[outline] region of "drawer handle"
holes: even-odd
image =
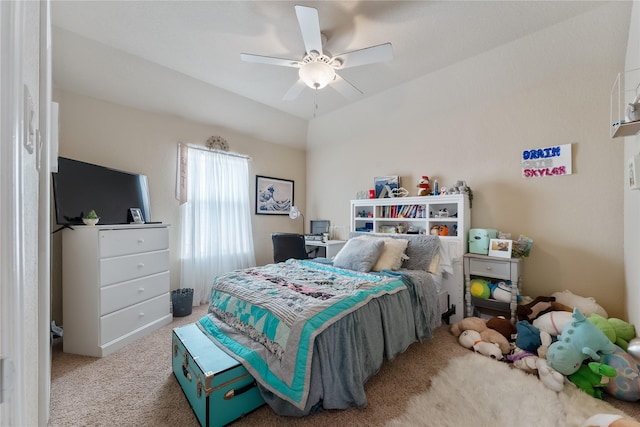
[[[138,243],[144,243],[144,239],[143,238],[139,238],[138,241]]]
[[[144,263],[139,263],[138,266],[138,268],[143,268],[144,267]]]
[[[492,271],[492,267],[488,266],[485,268],[490,271],[491,269]]]
[[[145,313],[144,315],[144,312],[140,312],[139,315],[139,317],[144,317]]]
[[[145,289],[142,287],[138,289],[139,293],[143,293]]]

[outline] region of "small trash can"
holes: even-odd
[[[194,290],[191,288],[183,288],[181,289],[173,290],[171,294],[173,313],[173,317],[183,317],[192,314],[193,292]]]

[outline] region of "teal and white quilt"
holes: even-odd
[[[286,262],[230,272],[216,278],[213,285],[208,315],[198,321],[200,328],[225,351],[243,363],[258,382],[278,396],[299,408],[304,408],[309,390],[309,381],[312,355],[316,336],[341,318],[378,297],[407,290],[406,280],[395,274],[373,274],[351,271],[307,260],[291,260]]]

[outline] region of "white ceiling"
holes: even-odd
[[[52,6],[53,34],[53,77],[55,86],[109,101],[155,111],[163,111],[205,122],[234,120],[219,104],[240,103],[243,111],[261,112],[266,121],[288,116],[306,132],[306,120],[338,109],[351,102],[330,88],[318,91],[316,111],[313,90],[307,88],[295,101],[282,101],[283,95],[297,79],[297,69],[240,61],[240,52],[300,60],[304,54],[304,47],[294,9],[295,4],[317,7],[321,30],[328,38],[325,48],[335,54],[388,42],[393,44],[394,57],[393,61],[342,70],[340,74],[368,97],[593,9],[604,2],[565,1],[301,1],[54,1]]]

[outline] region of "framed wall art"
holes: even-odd
[[[294,180],[282,179],[256,175],[256,214],[275,215],[288,215],[290,210],[294,203]]]
[[[511,258],[513,241],[506,239],[490,239],[489,248],[489,256],[504,258]]]

